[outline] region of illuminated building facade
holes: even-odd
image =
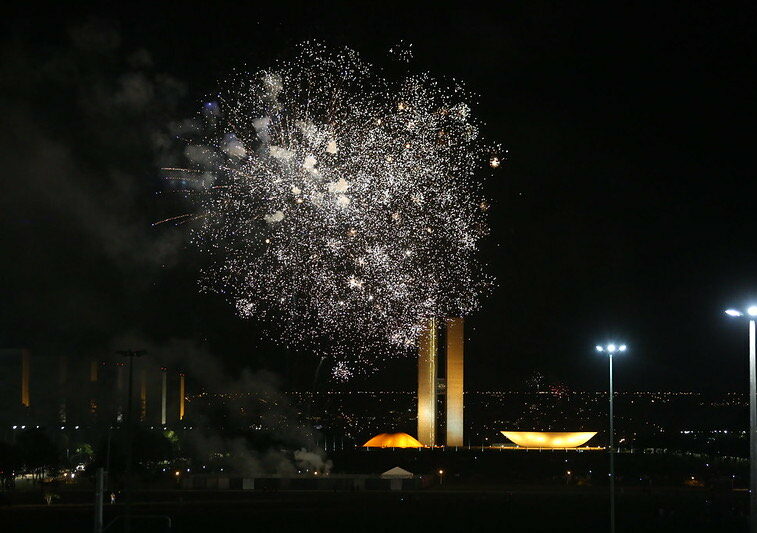
[[[436,419],[437,397],[437,319],[430,318],[420,338],[419,345],[418,372],[418,410],[417,417],[418,429],[417,433],[418,439],[423,445],[432,446],[436,443]]]
[[[385,432],[374,437],[365,443],[362,447],[397,448],[420,448],[424,446],[417,440],[406,433],[398,433],[390,434]]]
[[[439,355],[438,338],[440,326],[434,317],[428,321],[419,341],[418,376],[418,440],[425,446],[437,445],[437,404],[439,395],[445,395],[446,425],[446,446],[463,446],[464,408],[463,398],[464,386],[463,374],[464,362],[464,318],[451,318],[446,320],[444,325],[446,330],[445,377],[439,379]]]
[[[446,343],[446,446],[463,446],[464,410],[463,396],[464,392],[463,374],[464,370],[464,318],[452,318],[447,320]]]
[[[0,383],[8,394],[0,395],[0,440],[3,427],[21,426],[29,424],[52,427],[116,423],[124,422],[127,402],[128,364],[121,359],[100,360],[93,356],[72,356],[34,352],[24,348],[0,348]],[[145,424],[160,424],[164,426],[181,420],[186,422],[189,406],[186,397],[187,389],[186,376],[180,375],[173,369],[159,367],[149,360],[140,362],[134,372],[133,395],[134,419]]]
[[[161,367],[161,425],[165,426],[167,422],[167,367]]]
[[[183,420],[185,413],[185,374],[180,372],[179,377],[179,405],[178,416],[179,420]]]
[[[21,404],[26,408],[30,407],[30,394],[29,390],[30,382],[31,352],[27,349],[21,349]]]
[[[596,435],[598,432],[549,432],[527,431],[501,431],[501,433],[514,443],[520,447],[527,448],[575,448],[583,445]]]

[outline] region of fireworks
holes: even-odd
[[[208,253],[212,264],[202,272],[202,288],[225,294],[241,316],[260,318],[277,338],[289,345],[309,345],[336,357],[335,375],[347,379],[354,363],[406,352],[413,346],[426,317],[463,316],[475,310],[492,281],[476,258],[478,244],[487,231],[485,212],[490,205],[483,196],[480,176],[499,166],[498,150],[481,142],[478,122],[472,115],[465,90],[457,84],[445,84],[425,74],[390,77],[348,49],[333,52],[320,44],[303,44],[295,58],[264,71],[235,77],[212,105],[203,106],[203,133],[185,148],[191,170],[203,172],[189,194],[197,209],[191,222],[192,242]]]
[[[350,380],[353,376],[353,372],[349,365],[346,361],[337,361],[334,365],[332,369],[332,379],[338,382],[345,382]]]

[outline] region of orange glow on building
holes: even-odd
[[[418,401],[417,424],[418,439],[423,445],[432,446],[436,444],[437,373],[437,319],[431,318],[427,322],[419,340],[418,375],[418,388],[417,397]]]
[[[464,318],[450,318],[447,321],[446,338],[446,446],[463,446],[464,414]]]
[[[597,432],[547,432],[525,431],[501,431],[502,434],[518,446],[526,448],[573,448],[581,446],[587,442],[597,434]]]
[[[30,362],[31,354],[29,350],[23,349],[21,352],[21,404],[25,407],[30,407],[30,394],[29,390],[30,376]]]
[[[179,420],[183,420],[185,413],[185,377],[184,373],[180,373],[179,376]]]
[[[166,415],[167,403],[167,367],[161,367],[161,424],[165,426],[167,419]]]
[[[365,443],[362,447],[393,448],[420,448],[424,446],[417,440],[406,433],[383,433],[374,437]]]

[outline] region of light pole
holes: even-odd
[[[749,407],[750,429],[749,435],[750,457],[750,529],[751,533],[757,533],[757,354],[755,332],[755,320],[757,316],[757,306],[752,305],[745,310],[749,318],[749,380],[750,384],[749,395]],[[730,317],[743,317],[745,313],[735,309],[729,309],[724,312]]]
[[[131,532],[131,523],[132,471],[133,435],[132,396],[133,386],[133,366],[135,357],[140,357],[148,352],[144,350],[122,350],[115,353],[129,358],[128,398],[126,423],[127,435],[126,469],[124,478],[125,500],[125,508],[124,529],[127,533]]]
[[[596,351],[602,353],[607,353],[609,362],[609,439],[608,443],[610,470],[609,478],[610,504],[610,532],[615,533],[615,479],[614,456],[614,423],[613,400],[614,396],[613,377],[613,357],[616,352],[625,352],[627,348],[625,344],[621,344],[609,343],[608,345],[596,345]]]

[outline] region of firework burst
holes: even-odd
[[[471,98],[460,85],[443,83],[425,73],[391,77],[347,49],[335,51],[319,44],[305,43],[293,59],[255,73],[235,76],[214,102],[203,107],[203,137],[194,139],[186,148],[195,187],[188,193],[197,208],[190,223],[192,242],[211,255],[211,265],[202,272],[202,288],[224,294],[243,317],[260,317],[277,339],[289,345],[309,345],[336,357],[339,376],[348,376],[354,363],[407,352],[416,342],[424,317],[463,316],[475,310],[492,281],[477,259],[477,245],[487,231],[481,176],[500,165],[500,150],[484,143],[468,102]]]

